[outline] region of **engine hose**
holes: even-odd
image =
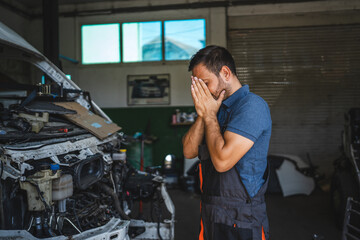
[[[106,185],[107,184],[100,183],[96,183],[99,189],[103,191],[112,197],[114,201],[115,207],[115,208],[122,218],[126,220],[130,220],[130,216],[129,218],[122,209],[120,205],[120,202],[118,197],[116,193],[114,193],[113,189]]]
[[[82,232],[83,231],[80,224],[75,208],[76,203],[75,205],[75,200],[73,200],[73,212],[76,220],[79,228],[81,231]]]
[[[118,192],[118,187],[120,184],[120,178],[118,172],[116,171],[117,169],[116,167],[115,170],[112,174],[115,184],[116,192]]]

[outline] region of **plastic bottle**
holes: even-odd
[[[126,161],[126,154],[127,150],[125,149],[120,149],[118,153],[113,153],[112,156],[113,160],[116,161]]]
[[[52,185],[52,199],[55,201],[63,200],[73,195],[73,180],[72,175],[68,174],[66,174],[57,179],[53,180]]]
[[[175,112],[176,110],[176,122],[179,123],[180,123],[180,116],[181,118],[180,113],[180,109],[176,109]]]

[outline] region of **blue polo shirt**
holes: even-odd
[[[250,150],[239,160],[235,166],[239,172],[242,180],[251,198],[254,197],[264,183],[263,175],[267,166],[267,156],[272,126],[270,111],[268,106],[264,99],[257,95],[249,91],[249,85],[244,85],[229,97],[223,101],[217,115],[219,123],[221,129],[225,128],[224,131],[229,131],[240,135],[253,141],[255,143]],[[228,121],[227,125],[224,125],[227,119]]]

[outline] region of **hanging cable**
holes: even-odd
[[[43,195],[44,194],[40,189],[38,185],[38,184],[35,183],[31,181],[27,180],[26,182],[30,183],[32,185],[36,188],[37,191],[41,201],[44,205],[46,210],[50,212],[51,212],[51,208],[50,207],[47,203]]]

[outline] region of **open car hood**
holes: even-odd
[[[11,29],[9,28],[1,22],[0,23],[0,41],[2,45],[6,45],[20,49],[24,50],[23,51],[33,55],[39,57],[39,59],[45,59],[45,57],[37,50],[19,35]]]
[[[0,23],[0,57],[6,58],[13,59],[23,60],[31,63],[37,67],[41,70],[47,75],[55,82],[59,85],[62,85],[64,88],[80,90],[80,87],[75,84],[74,82],[67,78],[65,74],[61,70],[30,44],[23,38],[11,29],[1,22]],[[92,100],[92,106],[98,114],[106,119],[111,122],[111,120]],[[90,108],[90,104],[83,99],[80,98],[76,100],[79,104],[88,109]]]

